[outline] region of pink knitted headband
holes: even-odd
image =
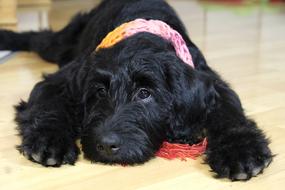
[[[167,24],[164,22],[158,20],[154,20],[136,19],[136,20],[126,23],[124,23],[108,34],[98,46],[96,49],[97,50],[101,48],[107,48],[112,46],[124,39],[125,39],[134,35],[141,32],[146,32],[154,34],[159,36],[171,42],[173,46],[176,51],[177,56],[182,60],[189,65],[194,68],[194,63],[193,65],[192,57],[186,44],[184,40],[181,35]]]

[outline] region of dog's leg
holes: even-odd
[[[66,82],[58,75],[56,79],[51,76],[47,76],[44,81],[38,83],[33,90],[28,101],[29,102],[21,102],[16,108],[17,113],[16,117],[16,121],[18,124],[18,130],[22,140],[21,144],[18,148],[28,159],[46,166],[59,166],[62,164],[74,164],[79,153],[79,150],[75,143],[77,137],[79,132],[78,112],[76,112],[76,106],[73,102],[71,95],[72,93]]]
[[[247,180],[263,171],[263,169],[269,165],[272,159],[272,155],[270,150],[268,147],[268,141],[262,131],[258,129],[255,123],[244,115],[238,96],[225,84],[221,83],[216,85],[215,88],[219,95],[216,106],[212,112],[208,115],[206,124],[208,140],[209,144],[207,154],[207,160],[210,166],[218,175],[218,177],[227,177],[233,180]]]
[[[79,14],[64,28],[58,32],[54,32],[49,30],[36,32],[25,32],[19,33],[0,29],[0,50],[21,51],[30,51],[35,52],[44,59],[48,61],[56,63],[60,66],[62,66],[68,63],[74,59],[78,54],[78,49],[79,39],[85,27],[89,20],[89,14]]]

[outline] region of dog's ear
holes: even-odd
[[[169,124],[170,124],[169,130],[167,134],[168,140],[177,142],[186,143],[196,143],[202,139],[204,135],[203,125],[203,121],[205,121],[208,113],[216,106],[217,100],[220,97],[215,88],[215,80],[213,79],[205,72],[193,69],[189,65],[182,64],[177,67],[172,67],[169,71],[168,79],[168,83],[172,92],[173,97],[172,106],[173,110],[171,115]]]

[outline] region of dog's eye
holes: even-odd
[[[141,89],[140,89],[137,95],[138,98],[141,99],[146,99],[150,97],[151,95],[151,94],[147,89],[143,88]]]
[[[97,91],[97,95],[101,98],[103,98],[107,96],[107,92],[105,88],[101,87],[103,88],[99,88]]]

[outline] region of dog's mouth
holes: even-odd
[[[115,148],[114,147],[111,151],[105,152],[95,150],[92,154],[84,152],[85,158],[91,161],[92,162],[96,162],[113,165],[115,164],[128,165],[135,165],[142,164],[146,162],[155,156],[155,151],[146,151],[139,148],[134,149],[132,150],[130,149],[128,150],[120,148],[121,149]]]
[[[97,162],[106,164],[110,164],[133,165],[142,164],[154,157],[160,146],[155,147],[150,143],[146,140],[141,138],[139,142],[136,137],[126,139],[124,137],[124,142],[119,138],[115,135],[112,135],[112,138],[106,138],[100,141],[96,140],[90,136],[87,136],[81,139],[82,149],[84,153],[84,157],[92,162]]]
[[[98,153],[94,159],[90,161],[94,162],[98,162],[108,164],[132,165],[135,165],[142,164],[146,162],[155,156],[155,153],[153,152],[143,152],[142,150],[138,149],[134,150],[130,150],[126,151],[124,150],[120,150],[114,154],[106,154]]]

